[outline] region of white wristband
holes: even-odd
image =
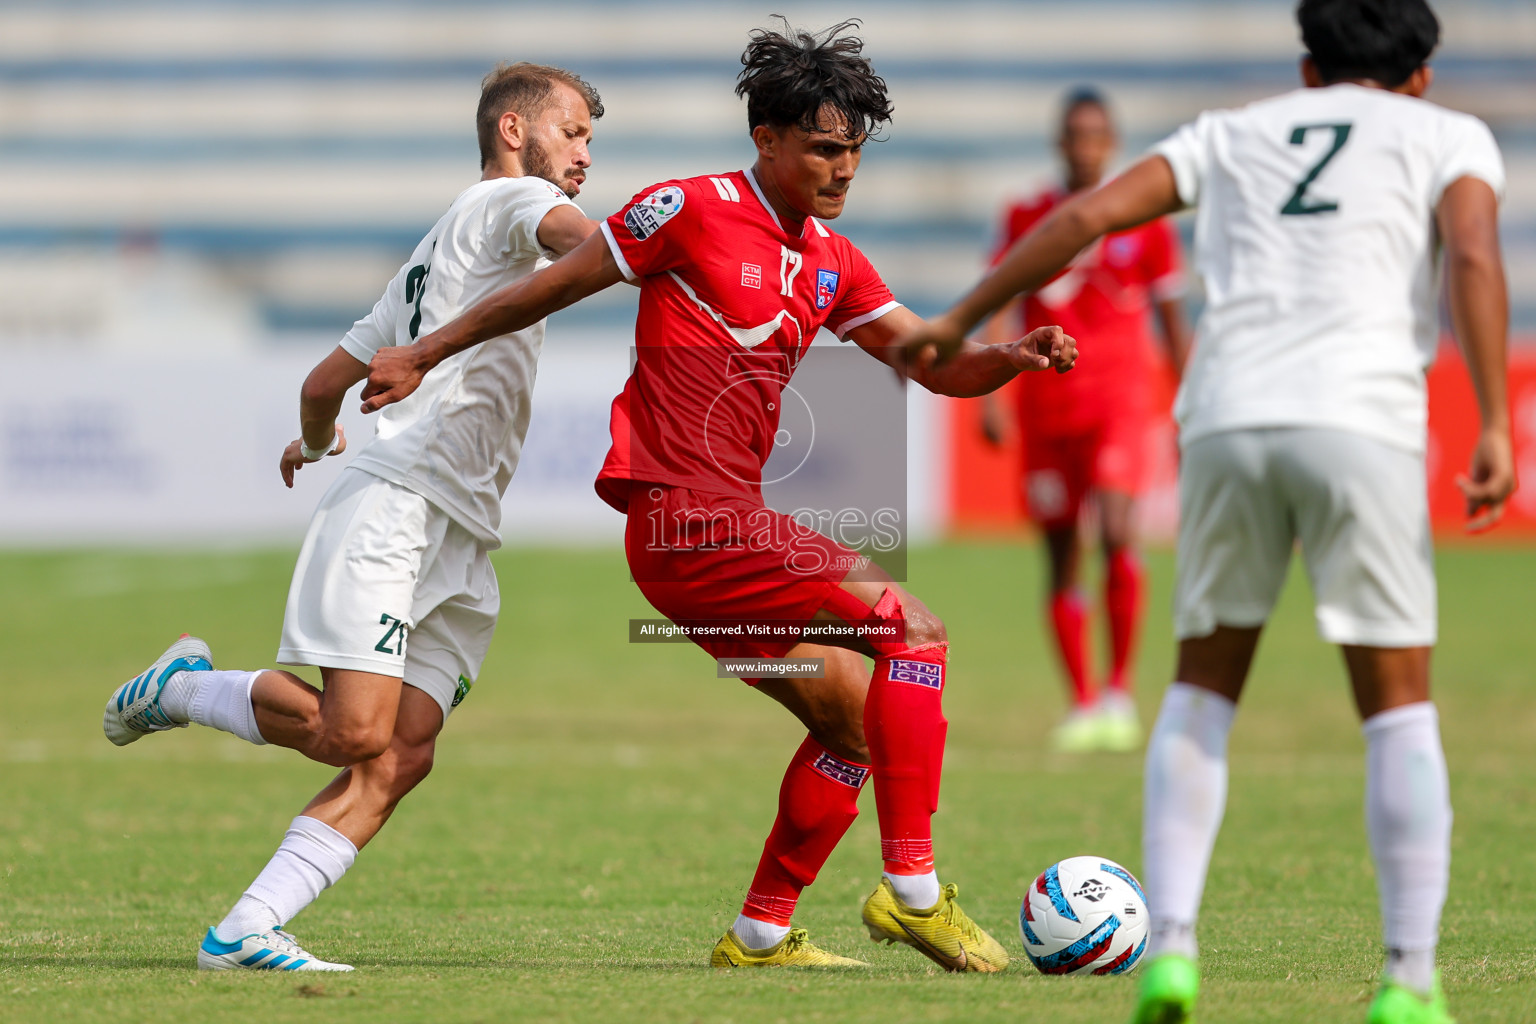
[[[300,439],[301,455],[305,460],[310,462],[317,461],[335,450],[336,442],[336,437],[333,433],[333,437],[326,447],[322,449],[311,449],[302,438]]]

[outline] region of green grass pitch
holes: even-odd
[[[318,954],[356,963],[354,975],[208,974],[194,970],[194,945],[268,858],[288,821],[331,772],[292,753],[193,728],[116,750],[99,733],[103,699],[183,629],[207,637],[223,667],[267,667],[275,647],[292,552],[0,554],[0,695],[0,1019],[14,1022],[280,1019],[286,1021],[1124,1021],[1131,1007],[1133,979],[1041,979],[1023,962],[1002,976],[943,976],[911,950],[872,946],[857,915],[880,867],[872,797],[796,918],[825,947],[872,960],[869,973],[710,972],[707,953],[736,911],[772,816],[780,772],[801,735],[781,709],[735,682],[714,680],[711,662],[691,646],[629,646],[625,619],[648,614],[616,551],[507,550],[496,557],[505,601],[500,632],[479,685],[447,726],[434,775],[410,798],[344,881],[294,922],[294,932]],[[1305,581],[1294,570],[1233,737],[1231,798],[1205,901],[1203,1022],[1361,1022],[1380,966],[1376,897],[1362,821],[1362,747],[1337,655],[1314,636]],[[911,557],[911,587],[948,621],[954,646],[947,711],[951,726],[944,797],[935,830],[941,876],[960,883],[966,908],[1016,952],[1018,900],[1027,881],[1055,858],[1093,852],[1139,869],[1140,758],[1051,756],[1042,743],[1062,704],[1040,626],[1037,560],[1031,547],[974,543],[922,548]],[[1441,552],[1442,636],[1435,669],[1456,806],[1454,874],[1441,953],[1452,1009],[1463,1022],[1536,1021],[1536,886],[1532,886],[1536,759],[1535,550],[1463,546]],[[1168,678],[1170,557],[1155,554],[1140,702],[1149,717]]]

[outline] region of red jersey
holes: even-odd
[[[1056,435],[1081,433],[1094,429],[1108,414],[1122,412],[1144,416],[1149,409],[1154,361],[1149,315],[1153,301],[1177,296],[1183,289],[1182,260],[1177,232],[1166,217],[1102,238],[1083,252],[1058,277],[1023,300],[1023,330],[1058,324],[1079,343],[1080,357],[1071,374],[1021,373],[1018,388],[1021,419],[1027,431]],[[1069,194],[1055,187],[1011,206],[1006,213],[994,262]]]
[[[626,511],[631,480],[691,488],[702,493],[748,497],[761,503],[761,470],[772,451],[779,422],[780,394],[818,330],[824,326],[840,338],[898,306],[866,257],[845,238],[809,217],[798,235],[788,235],[749,171],[669,181],[642,192],[600,226],[625,278],[640,283],[635,366],[611,412],[612,445],[595,485],[600,496],[617,510]]]

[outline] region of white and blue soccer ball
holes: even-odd
[[[1145,952],[1149,925],[1144,894],[1138,881],[1119,864],[1101,857],[1078,856],[1061,861],[1042,872],[1026,893],[1020,910],[1020,927],[1026,955],[1041,973],[1053,975],[1081,974],[1108,975],[1131,972]]]

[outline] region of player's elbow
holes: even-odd
[[[1099,204],[1089,201],[1094,197],[1090,195],[1077,202],[1070,203],[1063,207],[1059,214],[1059,229],[1079,249],[1087,245],[1096,238],[1110,231],[1114,227],[1112,215]]]
[[[323,367],[318,367],[307,376],[300,390],[300,403],[305,409],[322,408],[334,405],[339,405],[344,395],[344,389],[338,389],[335,382],[329,379],[328,375],[323,372]]]
[[[1503,279],[1502,260],[1496,247],[1475,245],[1448,245],[1444,257],[1445,272],[1451,281],[1470,278]]]

